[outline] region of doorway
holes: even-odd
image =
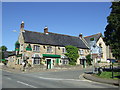
[[[51,59],[47,59],[47,69],[51,69]]]

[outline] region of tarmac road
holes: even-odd
[[[5,71],[1,71],[3,72],[1,73],[0,74],[2,74],[2,88],[116,88],[117,90],[118,86],[117,86],[106,84],[94,82],[87,80],[82,77],[83,70],[68,70],[66,71],[58,71],[54,72],[50,71],[46,72],[28,73],[14,73]]]

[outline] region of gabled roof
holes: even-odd
[[[61,46],[72,45],[78,47],[79,48],[83,48],[88,49],[88,48],[84,43],[79,37],[77,37],[66,35],[53,33],[49,32],[49,34],[42,33],[38,32],[28,31],[26,29],[24,33],[23,31],[23,35],[25,43],[29,43],[38,44],[46,45]]]
[[[98,33],[93,35],[87,36],[84,37],[84,38],[88,44],[89,47],[90,43],[90,39],[93,38],[95,38],[93,39],[97,42],[98,41],[100,37],[104,37],[102,35],[102,33]]]

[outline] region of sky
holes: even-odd
[[[47,26],[49,31],[50,32],[62,34],[65,34],[73,36],[79,36],[80,33],[82,33],[84,37],[85,36],[92,35],[101,32],[103,35],[107,24],[107,16],[109,16],[110,12],[111,8],[110,10],[111,3],[109,2],[3,2],[2,5],[2,45],[5,45],[8,49],[9,50],[14,50],[15,46],[15,43],[18,39],[19,34],[20,30],[20,25],[23,20],[25,24],[25,30],[40,32],[44,32],[44,27]]]

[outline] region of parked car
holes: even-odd
[[[119,62],[115,59],[107,59],[107,61],[109,61],[110,63],[114,62],[112,63],[116,63]]]

